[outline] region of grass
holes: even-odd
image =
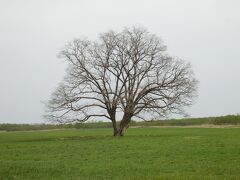
[[[216,128],[212,129],[204,128],[176,128],[137,128],[128,130],[125,137],[112,137],[112,129],[101,129],[62,130],[54,131],[13,132],[0,132],[0,179],[68,179],[173,179],[240,179],[240,128]]]

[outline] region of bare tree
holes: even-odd
[[[193,97],[196,95],[196,90],[197,82],[194,76],[190,65],[177,58],[173,58],[166,53],[166,46],[164,46],[160,38],[144,29],[134,27],[125,29],[119,33],[112,31],[101,34],[99,39],[93,42],[86,40],[76,39],[72,42],[67,44],[61,52],[59,56],[68,62],[67,74],[64,80],[59,86],[53,94],[51,99],[48,104],[47,117],[56,122],[64,123],[77,122],[83,122],[98,117],[109,119],[112,123],[114,131],[114,136],[118,135],[121,136],[133,117],[145,120],[158,119],[171,113],[184,113],[184,107],[191,105]],[[117,121],[119,117],[121,117],[119,124]]]

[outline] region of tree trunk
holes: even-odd
[[[119,129],[114,129],[114,136],[124,136],[124,134],[126,131],[126,129],[130,126],[127,124],[124,126],[120,126]]]
[[[118,131],[118,136],[124,136],[125,131],[126,133],[127,126],[123,126],[125,127],[120,127]]]
[[[124,134],[124,128],[119,128],[116,132],[114,129],[114,136],[123,136]]]
[[[115,132],[115,128],[114,131],[114,136],[124,136],[124,134],[126,131],[126,130],[129,126],[129,124],[131,120],[128,116],[124,116],[121,122],[120,123],[119,129],[116,131]],[[116,132],[116,135],[115,133]]]
[[[116,120],[113,120],[112,123],[114,132],[113,133],[114,136],[117,136],[118,134],[118,130]]]
[[[120,123],[119,128],[117,127],[117,123],[115,118],[115,114],[114,117],[111,113],[112,116],[111,116],[113,131],[113,136],[124,136],[124,134],[126,130],[129,126],[129,124],[131,120],[132,114],[126,113],[123,116],[123,117]]]
[[[117,129],[115,130],[114,128],[114,132],[113,136],[118,136],[118,130]]]

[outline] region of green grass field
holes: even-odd
[[[202,179],[240,179],[240,128],[141,128],[129,129],[124,137],[112,137],[112,130],[107,128],[103,129],[97,129],[64,130],[52,131],[12,132],[0,132],[0,179],[25,179],[115,179]]]

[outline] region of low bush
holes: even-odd
[[[240,115],[229,115],[225,116],[213,117],[199,118],[195,118],[173,119],[168,120],[148,121],[132,121],[130,125],[131,126],[180,126],[201,125],[210,124],[215,125],[240,125]],[[0,124],[0,131],[17,131],[38,130],[42,130],[61,129],[65,129],[72,128],[81,129],[102,128],[111,128],[112,126],[111,122],[103,122],[99,121],[101,122],[96,122],[68,124]]]

